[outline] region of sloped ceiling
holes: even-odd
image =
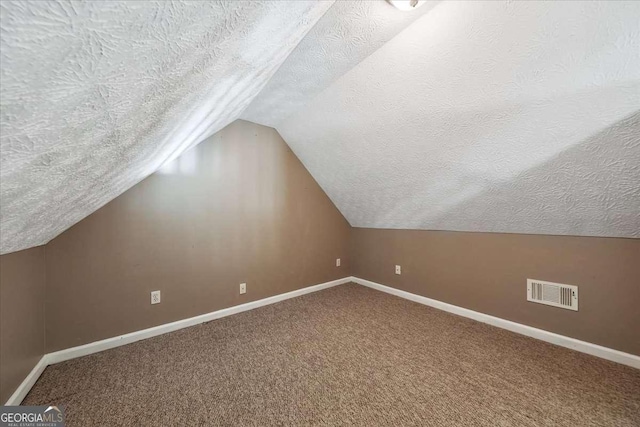
[[[468,2],[442,2],[376,51],[371,54],[276,127],[280,133],[352,225],[358,227],[425,229],[595,236],[640,237],[640,2]]]
[[[44,2],[0,2],[2,79],[0,91],[1,161],[0,250],[5,253],[43,244],[157,170],[161,165],[239,117],[277,128],[352,225],[362,227],[405,228],[632,237],[640,236],[640,2],[430,2],[421,9],[403,14],[382,1],[333,1],[85,2],[50,1]]]
[[[350,0],[336,2],[309,32],[259,94],[242,114],[243,119],[275,128],[285,119],[302,108],[324,89],[396,35],[410,24],[432,9],[439,1],[428,1],[418,9],[409,13],[398,10],[383,0]]]
[[[1,189],[1,252],[5,253],[43,244],[120,194],[157,169],[162,163],[235,120],[248,105],[307,32],[332,5],[332,1],[257,2],[243,1],[189,2],[149,1],[89,2],[49,1],[17,2],[3,1],[0,5],[1,21]]]

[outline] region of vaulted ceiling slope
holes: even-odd
[[[403,228],[640,237],[640,2],[430,2],[421,9],[403,14],[382,1],[345,1],[87,2],[49,1],[0,2],[1,79],[0,90],[0,254],[43,244],[157,170],[163,164],[239,117],[276,127],[353,226]]]
[[[384,0],[351,0],[347,1],[337,1],[307,34],[259,94],[242,114],[243,119],[275,128],[285,119],[302,108],[323,90],[393,37],[436,5],[439,1],[428,1],[421,7],[409,13],[396,9]]]
[[[640,2],[519,2],[441,2],[321,92],[276,128],[352,225],[358,227],[397,228],[597,236],[640,237],[640,9]]]
[[[0,92],[1,162],[1,254],[45,243],[152,173],[164,162],[236,119],[249,104],[308,31],[334,2],[330,1],[257,2],[241,1],[196,2],[162,1],[77,2],[51,1],[1,1],[0,6],[2,79]]]

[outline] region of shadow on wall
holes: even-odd
[[[274,129],[242,121],[236,121],[174,161],[175,173],[154,174],[75,225],[47,244],[46,352],[50,352],[155,326],[337,279],[349,275],[348,256],[349,225]],[[149,292],[161,289],[163,303],[151,306]],[[238,294],[238,283],[247,283],[247,295]],[[335,268],[335,258],[343,258],[342,268]]]
[[[640,110],[558,154],[547,162],[524,171],[508,181],[497,185],[486,185],[485,190],[452,206],[448,210],[429,222],[429,228],[451,228],[463,231],[484,228],[483,219],[490,218],[504,230],[518,230],[522,233],[536,233],[535,224],[543,224],[550,234],[597,235],[603,224],[607,224],[607,229],[617,230],[619,236],[640,236]],[[600,212],[599,218],[580,216],[578,212]],[[522,224],[531,224],[531,229],[522,229]],[[610,213],[615,206],[616,216]]]

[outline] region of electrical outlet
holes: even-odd
[[[401,266],[399,265],[395,265],[395,274],[397,275],[401,275]]]
[[[336,267],[340,267],[341,265],[341,260],[342,259],[338,258],[336,260]]]
[[[246,283],[241,283],[240,286],[240,294],[245,294],[246,292]]]
[[[161,291],[157,290],[159,291],[152,291],[151,294],[151,304],[157,304],[161,302]]]

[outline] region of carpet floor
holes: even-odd
[[[68,426],[119,425],[186,425],[265,426],[269,425],[454,426],[640,426],[640,371],[519,335],[353,284],[347,284],[107,351],[49,366],[24,400],[23,405],[65,405]]]

